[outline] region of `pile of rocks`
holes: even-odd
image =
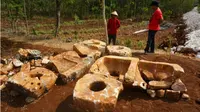
[[[65,84],[78,78],[82,77],[76,84],[73,94],[73,98],[74,102],[78,108],[91,111],[111,111],[115,108],[119,94],[124,89],[126,89],[126,85],[145,90],[152,97],[156,97],[156,96],[160,98],[164,97],[168,99],[178,100],[181,98],[188,99],[189,97],[186,93],[187,89],[183,83],[180,79],[184,72],[183,68],[176,64],[172,64],[159,62],[154,62],[142,60],[132,57],[132,53],[130,49],[126,47],[122,46],[107,46],[106,48],[106,43],[98,40],[87,40],[73,45],[74,51],[69,51],[53,56],[42,56],[40,51],[36,50],[28,49],[20,49],[17,54],[16,58],[9,60],[1,59],[1,71],[0,69],[1,77],[0,76],[1,84],[1,89],[5,88],[5,87],[23,94],[30,96],[26,99],[28,102],[32,102],[34,97],[34,99],[42,96],[44,93],[49,91],[53,86],[57,80],[61,81]]]
[[[41,52],[37,50],[31,49],[22,49],[22,48],[18,50],[18,54],[12,59],[7,60],[5,59],[1,59],[1,68],[0,72],[1,90],[5,88],[7,88],[11,89],[11,92],[24,94],[28,96],[29,96],[27,102],[32,101],[33,97],[35,99],[43,95],[44,93],[49,91],[55,84],[56,80],[63,81],[61,82],[65,84],[78,78],[85,74],[98,57],[105,53],[105,49],[106,45],[104,42],[97,40],[88,40],[80,43],[78,43],[74,45],[74,50],[76,51],[69,51],[53,56],[42,56]]]
[[[145,81],[148,82],[147,93],[153,98],[157,96],[157,97],[162,98],[164,97],[170,100],[174,100],[177,101],[181,99],[181,98],[185,99],[189,99],[189,95],[186,94],[187,90],[186,86],[185,85],[181,80],[180,78],[183,74],[184,72],[183,68],[176,64],[165,63],[161,62],[154,62],[150,61],[140,60],[139,67],[142,76]]]
[[[98,59],[91,67],[88,74],[86,75],[78,81],[75,87],[73,97],[75,104],[80,108],[85,110],[94,111],[112,111],[115,107],[120,92],[124,89],[126,89],[126,85],[131,86],[135,88],[139,88],[145,90],[150,96],[154,98],[154,97],[165,98],[169,100],[173,100],[177,101],[181,99],[189,99],[189,95],[185,93],[188,91],[184,83],[179,79],[184,73],[183,68],[176,64],[165,63],[161,62],[156,62],[141,60],[137,58],[130,57],[112,56],[105,56]],[[113,86],[117,84],[119,86]]]

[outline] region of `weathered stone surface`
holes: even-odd
[[[48,64],[50,61],[48,56],[47,56],[43,57],[43,58],[41,63],[44,64]]]
[[[8,65],[2,65],[0,70],[0,74],[3,75],[9,74],[7,73],[12,70],[14,66],[13,65],[12,60],[11,63],[10,61]]]
[[[42,60],[41,59],[37,59],[36,61],[35,59],[35,66],[37,67],[41,67],[42,65]]]
[[[47,91],[54,85],[57,78],[57,76],[51,71],[45,68],[38,68],[34,69],[29,72],[20,72],[16,74],[12,77],[8,79],[7,84],[7,86],[13,88],[13,89],[22,93],[28,94],[30,96],[34,97],[38,97],[42,95],[45,91]]]
[[[115,45],[113,46],[109,45],[111,46],[107,46],[107,51],[108,55],[113,55],[120,56],[131,57],[132,56],[132,52],[130,48],[123,46]]]
[[[149,81],[154,80],[154,77],[152,73],[146,70],[142,70],[141,73],[142,78],[145,80]]]
[[[41,52],[39,50],[29,49],[24,49],[20,48],[18,51],[18,52],[20,55],[20,59],[23,59],[21,60],[26,59],[32,59],[41,58],[42,56],[41,57]]]
[[[127,84],[128,84],[145,89],[146,89],[146,85],[147,85],[145,81],[143,80],[141,76],[137,64],[138,66],[139,59],[137,58],[128,57],[110,56],[106,56],[99,59],[94,63],[90,69],[90,72],[96,74],[102,74],[107,77],[112,78],[119,79],[120,75],[123,75],[124,77],[124,83]]]
[[[82,42],[84,44],[90,47],[97,48],[100,52],[104,54],[105,52],[106,47],[106,43],[102,41],[94,39],[89,39],[91,40],[86,40]]]
[[[174,80],[175,79],[180,78],[184,73],[184,71],[182,67],[176,64],[173,64],[161,62],[154,62],[150,61],[140,60],[139,65],[139,69],[142,70],[146,70],[150,72],[154,75],[154,78],[158,78],[156,79],[161,80],[173,82]]]
[[[149,84],[149,88],[152,89],[167,89],[171,87],[172,83],[173,82],[161,81],[150,81]]]
[[[153,99],[156,95],[156,91],[154,90],[148,89],[147,92]]]
[[[178,101],[180,98],[181,92],[180,91],[166,90],[165,97],[169,100],[173,100]]]
[[[171,76],[164,72],[158,72],[153,76],[155,76],[155,80],[159,81],[168,80],[166,79],[170,77]]]
[[[71,53],[64,52],[66,53],[62,53],[50,58],[51,63],[49,63],[50,69],[54,70],[55,72],[59,73],[59,77],[61,78],[64,83],[68,83],[67,82],[75,80],[75,79],[80,77],[85,73],[87,66],[87,65],[83,62],[87,60],[84,60],[76,56],[72,55],[69,54]]]
[[[32,97],[28,97],[24,100],[28,103],[30,103],[35,101],[36,99]]]
[[[156,90],[156,96],[160,98],[163,98],[165,95],[165,90],[161,90],[163,89],[159,90]]]
[[[20,71],[23,72],[29,72],[31,68],[30,62],[23,64],[21,67]]]
[[[90,111],[94,112],[101,111],[111,111],[115,108],[117,101],[119,93],[123,90],[123,86],[121,82],[111,78],[107,78],[104,76],[103,75],[87,74],[82,78],[78,80],[74,89],[73,96],[74,103],[77,107],[81,109]]]
[[[188,94],[184,93],[183,93],[181,97],[183,100],[189,100],[190,98],[190,96]]]
[[[101,55],[105,53],[105,51],[106,43],[101,41],[92,39],[93,40],[88,40],[78,43],[74,44],[73,49],[75,51],[81,56],[87,56],[92,53],[95,54],[95,59],[99,58]]]
[[[0,75],[0,85],[4,84],[8,79],[7,75]]]
[[[171,87],[174,91],[178,91],[185,92],[187,91],[187,89],[184,83],[179,79],[177,79],[173,85]]]
[[[17,67],[19,67],[23,65],[23,64],[20,60],[16,59],[13,59],[12,61],[14,66]]]
[[[4,89],[6,87],[5,84],[6,83],[8,79],[7,75],[0,75],[0,90]]]

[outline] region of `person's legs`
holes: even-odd
[[[150,49],[151,47],[150,52],[153,53],[154,53],[155,43],[155,35],[157,31],[152,31],[151,40]]]
[[[109,42],[109,46],[110,45],[112,37],[112,35],[108,35],[109,40],[108,44]]]
[[[145,50],[144,48],[145,53],[148,53],[149,51],[150,44],[151,40],[151,36],[152,30],[149,30],[148,33],[148,38],[146,46]]]
[[[113,45],[116,45],[116,35],[113,35]]]

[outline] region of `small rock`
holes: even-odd
[[[35,98],[31,97],[28,97],[24,100],[28,103],[32,103],[31,102],[35,101]]]
[[[35,61],[35,66],[37,67],[41,67],[42,65],[42,60],[40,59],[36,60]]]
[[[8,64],[8,61],[6,59],[2,59],[1,57],[1,63],[4,64]]]
[[[167,89],[171,87],[172,83],[171,82],[163,81],[150,81],[149,84],[149,88],[152,89]]]
[[[37,50],[27,49],[28,53],[33,57],[36,58],[41,58],[41,51]]]
[[[48,64],[50,61],[47,56],[42,59],[42,64]]]
[[[37,67],[33,66],[32,65],[31,70],[36,68]]]
[[[156,94],[155,90],[148,89],[147,92],[153,99],[156,95]]]
[[[7,75],[0,75],[0,85],[6,82],[7,82],[8,78]]]
[[[185,92],[187,91],[187,89],[184,83],[179,79],[177,79],[173,85],[171,87],[174,91],[178,91]]]
[[[4,89],[5,88],[6,88],[5,84],[1,84],[3,85],[0,85],[0,91]]]
[[[156,96],[160,98],[163,98],[165,94],[165,90],[157,90],[156,92]]]
[[[17,74],[13,71],[11,71],[8,73],[8,77],[10,77],[14,75],[15,74]]]
[[[190,98],[190,96],[188,94],[184,93],[182,95],[182,99],[187,100],[191,99]]]
[[[20,60],[16,59],[13,59],[13,64],[15,67],[19,67],[23,65],[23,64]]]
[[[198,104],[200,104],[200,98],[199,98],[194,101]]]
[[[15,97],[16,96],[20,95],[19,94],[19,93],[13,90],[11,90],[10,95]]]
[[[27,63],[23,65],[22,66],[20,70],[20,71],[25,72],[29,72],[31,67],[30,62]]]
[[[35,66],[35,60],[33,58],[30,62],[31,67],[32,66]]]
[[[152,73],[146,70],[142,70],[142,75],[141,73],[142,77],[143,78],[145,79],[143,80],[148,80],[149,81],[154,80],[154,77]]]
[[[178,101],[180,98],[181,92],[179,91],[170,90],[166,90],[165,97],[170,100],[173,100]]]

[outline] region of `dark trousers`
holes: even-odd
[[[155,41],[155,35],[157,31],[151,30],[149,30],[148,35],[148,39],[147,44],[145,50],[145,52],[149,52],[154,53]]]
[[[109,39],[109,44],[110,46],[112,40],[114,46],[116,43],[116,35],[109,35],[111,34],[108,35]]]

